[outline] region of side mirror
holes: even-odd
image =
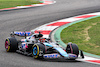
[[[59,42],[61,41],[57,40],[56,43],[59,47]]]
[[[12,37],[16,37],[14,36],[14,32],[15,31],[11,32],[10,36]]]
[[[50,41],[50,38],[47,38],[48,41]]]
[[[57,43],[61,41],[57,40],[56,43],[57,41]]]

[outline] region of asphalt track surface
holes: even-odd
[[[99,65],[93,64],[77,61],[72,61],[60,59],[56,60],[48,60],[50,59],[44,60],[40,60],[34,59],[31,57],[25,56],[20,54],[14,53],[8,53],[5,51],[4,44],[5,39],[8,37],[11,31],[18,30],[22,31],[31,30],[43,24],[47,23],[61,19],[74,16],[87,13],[100,11],[100,0],[56,0],[57,2],[56,4],[50,5],[39,7],[30,8],[26,9],[14,10],[10,11],[6,11],[0,12],[0,67],[99,67]]]

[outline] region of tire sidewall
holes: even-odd
[[[43,56],[45,52],[45,48],[43,44],[34,44],[32,48],[32,54],[33,58],[36,58],[34,59],[39,58],[43,58]],[[36,48],[36,55],[35,53],[34,49],[35,50]],[[42,55],[40,56],[39,57],[40,54]],[[42,52],[42,54],[40,53]]]
[[[15,51],[14,52],[18,49],[18,43],[16,38],[12,37],[9,38],[8,37],[5,41],[5,42],[8,41],[8,49],[5,48],[7,52]],[[5,47],[6,47],[6,46],[5,45]]]
[[[66,52],[67,52],[67,49],[70,49],[70,51],[69,51],[70,53],[75,54],[77,55],[77,58],[79,54],[79,49],[77,45],[72,43],[67,45],[67,47],[66,47]],[[70,47],[69,46],[70,46]],[[69,47],[69,48],[68,47]]]
[[[34,59],[35,57],[35,59],[39,57],[39,50],[40,52],[39,47],[37,44],[34,44],[32,48],[32,55]],[[36,52],[35,53],[35,51],[36,51]]]

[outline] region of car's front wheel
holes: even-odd
[[[32,54],[33,58],[36,58],[34,59],[39,58],[43,58],[43,55],[45,51],[45,49],[44,45],[40,44],[34,44],[32,48]]]
[[[78,58],[79,53],[79,49],[77,45],[72,43],[68,43],[66,48],[66,52],[69,53],[76,54]]]

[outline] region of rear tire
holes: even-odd
[[[8,38],[5,40],[5,48],[7,52],[15,52],[18,48],[18,44],[16,38],[12,37]]]

